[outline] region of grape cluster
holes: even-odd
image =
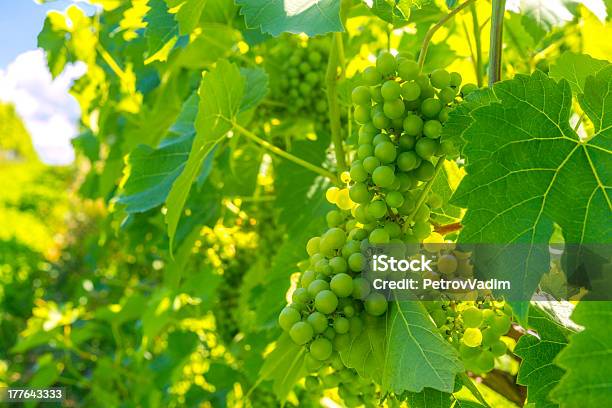
[[[279,100],[290,100],[287,109],[291,114],[313,109],[318,114],[325,114],[327,107],[326,97],[323,89],[325,79],[324,75],[327,62],[328,51],[325,44],[318,41],[310,41],[306,42],[290,39],[288,45],[284,45],[280,51],[277,60],[282,75],[278,82],[279,86],[277,90]]]
[[[510,311],[507,305],[492,301],[478,302],[472,305],[472,302],[438,301],[434,302],[424,302],[433,320],[445,337],[457,347],[461,358],[467,370],[480,374],[491,371],[494,367],[494,359],[506,354],[506,343],[500,339],[510,328],[511,324]]]
[[[314,375],[310,375],[305,378],[305,389],[313,391],[337,388],[339,397],[344,401],[345,406],[350,407],[355,407],[364,406],[368,408],[378,406],[375,402],[378,398],[378,392],[374,383],[359,376],[355,370],[345,368],[340,360],[338,356],[332,360],[330,366],[322,368]]]

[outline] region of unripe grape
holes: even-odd
[[[349,296],[352,292],[353,288],[353,284],[352,279],[348,274],[344,273],[339,273],[332,278],[330,284],[331,289],[337,296],[341,297],[345,297]]]
[[[401,87],[401,94],[405,101],[414,101],[418,100],[421,93],[421,89],[417,83],[413,81],[404,83]]]
[[[483,320],[484,324],[489,325],[490,325],[493,323],[496,316],[495,312],[493,310],[489,309],[485,309],[482,311],[483,315]]]
[[[363,78],[366,85],[368,85],[373,86],[378,84],[382,80],[382,76],[375,67],[368,67],[364,70],[363,74]]]
[[[383,218],[387,213],[387,207],[384,201],[380,200],[376,200],[368,204],[368,214],[372,217],[376,219]]]
[[[393,100],[388,100],[384,102],[383,109],[385,116],[391,119],[400,119],[403,115],[405,111],[405,105],[401,99],[395,99]]]
[[[364,306],[367,313],[373,316],[379,316],[385,313],[388,307],[387,303],[387,299],[380,293],[375,292],[368,295],[364,303]]]
[[[394,74],[396,67],[396,61],[394,56],[388,52],[384,51],[379,54],[379,55],[376,61],[376,69],[384,76],[388,76]]]
[[[353,164],[351,167],[349,174],[350,174],[351,179],[357,182],[363,182],[367,179],[368,175],[367,171],[364,168],[362,164]]]
[[[360,272],[362,269],[365,262],[365,258],[364,257],[360,252],[357,252],[350,255],[348,260],[348,264],[350,269],[355,272]]]
[[[412,60],[407,59],[401,61],[398,65],[398,73],[401,78],[406,81],[412,80],[417,77],[420,70],[419,66],[417,62]]]
[[[323,313],[315,311],[310,314],[307,318],[307,322],[311,325],[315,333],[323,333],[328,327],[328,319]]]
[[[421,111],[424,116],[428,118],[436,118],[442,108],[442,104],[439,99],[431,98],[427,98],[422,102],[421,107]]]
[[[440,138],[442,130],[442,126],[440,122],[436,120],[427,120],[429,121],[425,122],[423,130],[423,134],[429,138],[434,139]]]
[[[382,133],[378,133],[373,139],[372,144],[375,146],[383,142],[387,142],[392,143],[390,137],[386,134]]]
[[[366,203],[370,201],[371,195],[366,184],[362,183],[356,183],[350,187],[349,193],[351,200],[357,203]]]
[[[308,343],[313,337],[314,331],[311,325],[305,322],[300,321],[294,324],[289,331],[289,335],[296,344],[301,345]]]
[[[389,193],[388,193],[385,199],[387,204],[391,207],[394,208],[398,208],[402,206],[404,202],[404,198],[400,191],[393,191]]]
[[[311,356],[309,352],[308,351],[305,355],[304,361],[307,372],[312,373],[316,372],[317,371],[323,367],[323,363],[322,362],[315,359]]]
[[[456,90],[450,87],[447,87],[442,89],[439,93],[439,98],[442,104],[445,105],[450,103],[454,101],[456,94]]]
[[[405,198],[402,206],[398,208],[398,211],[400,215],[407,215],[411,213],[414,209],[415,204],[413,200],[409,200]]]
[[[310,297],[306,289],[304,288],[297,288],[293,293],[292,297],[292,301],[297,304],[303,304],[307,303],[310,299]]]
[[[413,114],[409,114],[404,120],[403,127],[404,131],[407,135],[416,136],[420,136],[422,132],[423,128],[423,120],[418,116]]]
[[[494,355],[490,352],[485,350],[476,358],[475,363],[477,368],[482,372],[487,372],[491,371],[494,367],[495,363],[494,362]]]
[[[449,117],[449,115],[452,109],[449,107],[443,107],[438,116],[438,120],[442,123],[448,121]]]
[[[346,241],[346,233],[342,229],[336,228],[330,228],[323,236],[321,239],[322,244],[325,241],[330,247],[334,249],[338,249],[342,247]]]
[[[407,151],[409,152],[404,152],[399,155],[397,160],[397,164],[401,171],[409,171],[415,169],[419,165],[419,161],[417,156],[414,151]]]
[[[455,87],[457,87],[461,85],[462,79],[461,75],[457,72],[451,72],[450,75],[450,86]]]
[[[328,339],[321,337],[319,337],[311,343],[309,350],[311,355],[316,359],[320,361],[323,361],[327,359],[331,356],[333,349],[332,343]]]
[[[431,234],[431,226],[429,222],[421,221],[417,222],[416,221],[412,229],[414,236],[419,240],[417,241],[421,241],[427,237]]]
[[[301,320],[301,316],[299,312],[295,309],[287,306],[280,312],[278,319],[279,324],[281,328],[285,331],[289,331],[293,325]],[[351,290],[352,292],[352,287]]]
[[[392,80],[388,80],[383,83],[381,87],[381,94],[384,100],[395,100],[399,98],[401,93],[401,89],[400,84]]]
[[[312,85],[315,85],[319,80],[319,75],[315,72],[309,72],[306,76],[306,81]],[[369,97],[369,92],[368,95]]]
[[[363,135],[363,137],[369,136],[371,140],[374,136],[378,133],[378,131],[371,122],[369,122],[362,125],[359,130],[359,135],[360,139]],[[361,140],[359,143],[362,144]]]
[[[477,328],[467,328],[464,332],[462,339],[462,341],[466,346],[471,347],[475,347],[479,346],[482,342],[483,337],[481,331]]]
[[[315,280],[315,278],[317,274],[314,270],[307,270],[303,272],[300,280],[300,284],[302,288],[307,288],[310,283]]]
[[[338,256],[336,256],[329,261],[329,265],[331,268],[333,273],[336,274],[340,274],[346,272],[348,269],[348,264],[346,260],[342,257]]]
[[[374,149],[373,145],[369,144],[363,144],[358,147],[357,153],[357,157],[362,161],[366,158],[373,155]]]
[[[369,282],[365,279],[360,277],[356,277],[358,278],[353,279],[353,286],[352,297],[356,299],[364,300],[369,294],[371,290]]]
[[[415,151],[421,158],[425,159],[429,159],[433,155],[437,148],[437,142],[432,139],[426,137],[418,139],[415,146]]]
[[[492,354],[496,357],[500,357],[506,353],[507,347],[505,343],[501,340],[499,340],[495,342],[490,346]]]
[[[388,233],[385,229],[381,228],[377,228],[372,231],[369,236],[369,240],[372,244],[376,245],[381,244],[386,244],[389,242],[390,238]]]
[[[378,86],[374,86],[370,87],[370,96],[373,101],[377,103],[381,103],[384,102],[384,97],[383,99],[381,91],[381,87],[379,84]]]
[[[464,327],[471,328],[475,328],[479,327],[482,322],[482,312],[478,309],[474,307],[469,308],[464,310],[461,315],[463,320]],[[456,261],[455,257],[451,255],[444,255],[451,257]],[[455,267],[456,270],[456,264]]]
[[[369,156],[364,159],[363,160],[362,164],[365,170],[370,174],[372,174],[380,165],[380,160],[373,156]]]
[[[433,164],[427,160],[423,160],[419,166],[414,172],[414,176],[415,176],[417,180],[425,182],[430,180],[433,176],[435,172],[435,168]]]
[[[335,227],[343,223],[344,222],[344,218],[343,214],[339,211],[335,210],[331,210],[333,211],[329,211],[326,215],[326,220],[329,228],[330,227]]]
[[[441,256],[438,260],[437,266],[440,273],[447,275],[454,273],[457,270],[458,262],[454,255],[446,254]],[[466,326],[469,327],[479,327],[478,326]]]
[[[429,98],[434,96],[435,92],[434,88],[431,85],[428,77],[424,75],[419,75],[415,80],[415,81],[419,86],[421,89],[421,98],[426,99],[424,98]]]
[[[414,149],[414,147],[416,143],[416,137],[405,133],[400,136],[399,141],[399,148],[405,151]]]
[[[373,115],[372,120],[373,125],[378,129],[385,129],[389,127],[391,123],[389,118],[383,113],[382,112],[378,112]]]
[[[347,259],[353,254],[358,252],[360,251],[360,247],[358,242],[354,241],[348,241],[343,247],[341,253],[342,251],[342,256]]]
[[[482,351],[480,347],[470,347],[465,344],[466,343],[461,343],[459,347],[459,351],[461,356],[463,360],[472,360],[478,357]]]
[[[399,237],[401,234],[401,227],[396,223],[391,221],[389,221],[384,224],[384,229],[388,234],[391,239]]]
[[[306,389],[315,389],[319,387],[320,386],[320,382],[317,377],[313,376],[307,376],[305,379],[305,385]]]
[[[450,86],[451,80],[451,76],[446,70],[442,69],[435,69],[430,75],[431,84],[436,88],[441,89]]]
[[[371,102],[370,91],[368,87],[364,86],[358,86],[353,89],[351,96],[352,102],[356,105],[369,105]]]
[[[510,328],[511,324],[511,320],[509,316],[508,316],[504,314],[496,317],[491,325],[491,329],[492,329],[499,335],[503,335],[507,333]]]
[[[397,154],[395,145],[391,142],[381,142],[376,145],[374,149],[374,154],[381,162],[385,164],[393,162],[395,159]]]
[[[482,333],[483,338],[482,342],[483,346],[490,346],[498,340],[500,336],[499,334],[495,332],[495,330],[490,327],[483,330]]]
[[[307,289],[310,296],[313,298],[319,293],[324,290],[330,289],[329,288],[329,283],[324,280],[316,279],[310,283]]]
[[[384,188],[390,187],[394,183],[395,177],[394,172],[392,168],[387,166],[379,166],[373,171],[372,175],[372,179],[374,183],[378,186]]]
[[[349,320],[343,317],[337,317],[334,319],[334,323],[333,327],[337,334],[343,334],[348,333],[348,332],[350,328]]]
[[[328,290],[323,290],[316,295],[315,300],[315,306],[316,310],[322,313],[326,314],[330,314],[335,311],[338,304],[338,299],[332,291]]]
[[[306,249],[309,256],[311,256],[318,252],[319,248],[320,237],[313,237],[307,242]]]
[[[430,208],[425,204],[424,204],[420,206],[418,210],[415,214],[414,219],[416,221],[422,221],[424,222],[429,220],[430,216]]]
[[[465,97],[478,89],[478,86],[474,84],[470,83],[466,83],[461,89],[461,93],[463,97]]]
[[[369,105],[357,105],[354,110],[354,120],[360,124],[364,124],[370,122],[371,108]]]

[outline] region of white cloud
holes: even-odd
[[[44,52],[40,50],[33,50],[21,54],[5,69],[0,71],[0,100],[13,103],[24,122],[33,139],[33,143],[39,155],[44,162],[51,164],[68,164],[74,160],[74,154],[70,140],[77,135],[80,110],[77,102],[68,92],[74,80],[86,72],[85,64],[80,63],[68,65],[62,74],[53,80],[47,68]]]

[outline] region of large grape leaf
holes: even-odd
[[[523,253],[514,252],[516,261],[506,263],[506,270],[495,271],[501,276],[512,275],[512,294],[518,298],[524,298],[534,290],[541,276],[548,268],[548,254],[543,244],[549,243],[554,222],[561,227],[566,242],[578,244],[608,242],[610,231],[610,210],[609,187],[612,182],[612,171],[608,165],[612,132],[610,125],[612,118],[603,108],[611,103],[612,69],[605,69],[585,80],[585,94],[578,97],[582,107],[595,125],[595,133],[589,141],[581,141],[569,124],[572,102],[571,88],[565,80],[557,83],[539,71],[529,76],[517,75],[515,79],[494,84],[493,92],[499,101],[477,108],[469,114],[474,120],[462,136],[467,142],[462,152],[467,159],[467,175],[462,181],[453,198],[453,203],[468,209],[463,221],[464,227],[458,239],[462,242],[482,243],[523,244]],[[525,318],[524,310],[518,313]]]
[[[429,388],[425,388],[422,392],[416,393],[406,393],[405,397],[409,407],[414,408],[449,408],[453,405],[454,399],[451,394]]]
[[[204,75],[198,92],[200,99],[199,109],[196,120],[196,135],[185,167],[174,183],[166,201],[167,210],[166,219],[170,241],[170,248],[172,248],[175,232],[192,184],[200,170],[204,159],[211,150],[226,134],[232,128],[232,122],[237,114],[241,104],[244,90],[244,80],[237,66],[225,60],[221,60],[217,63],[216,67]]]
[[[288,32],[298,34],[302,32],[309,36],[313,36],[330,32],[344,31],[339,17],[340,1],[336,0],[235,0],[241,8],[240,14],[245,16],[245,21],[248,28],[255,28],[260,27],[262,32],[277,36],[284,32]]]
[[[385,340],[385,331],[386,319],[383,317],[374,317],[366,315],[364,321],[364,325],[363,329],[358,335],[353,337],[348,348],[340,353],[342,360],[346,366],[355,369],[361,377],[372,379],[376,383],[382,383],[382,372],[384,364]]]
[[[539,307],[532,306],[530,310],[529,326],[537,335],[530,332],[521,336],[513,352],[522,359],[516,383],[527,386],[527,404],[533,404],[534,408],[551,408],[559,406],[548,398],[549,392],[560,380],[564,372],[562,368],[553,363],[554,359],[563,348],[567,345],[568,337],[572,332],[566,327],[553,315]]]
[[[447,341],[443,339],[421,303],[412,301],[394,302],[388,314],[384,366],[382,377],[382,388],[398,393],[403,391],[420,392],[426,387],[449,393],[453,391],[456,375],[463,370],[455,350]]]
[[[168,6],[164,0],[149,0],[148,5],[150,8],[145,17],[147,23],[147,27],[145,31],[145,37],[148,43],[148,56],[145,63],[157,61],[166,61],[170,52],[178,40],[179,32],[179,26],[173,15],[169,11]]]
[[[175,17],[179,27],[179,35],[185,35],[190,34],[196,27],[200,21],[200,17],[208,0],[166,0],[168,7],[172,8],[179,7]]]
[[[595,75],[602,69],[609,65],[609,61],[599,60],[588,56],[590,55],[565,52],[550,68],[549,74],[551,78],[558,80],[564,79],[568,81],[574,93],[583,93],[586,77]]]
[[[273,391],[280,401],[284,401],[298,380],[306,375],[306,371],[304,365],[304,347],[295,344],[288,335],[284,334],[277,341],[275,349],[266,356],[265,361],[261,369],[259,381],[273,380]]]
[[[609,324],[612,317],[612,302],[583,301],[577,305],[571,318],[575,323],[584,326],[584,330],[571,336],[568,346],[559,353],[555,360],[556,364],[567,371],[549,395],[563,408],[580,406],[591,407],[607,407],[612,406],[612,348],[612,343]]]

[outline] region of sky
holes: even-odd
[[[79,133],[77,125],[80,114],[78,104],[68,92],[74,80],[85,73],[85,67],[81,65],[68,66],[64,73],[53,81],[48,71],[43,51],[37,48],[37,36],[42,27],[48,10],[64,10],[70,5],[79,1],[59,0],[40,5],[31,0],[0,0],[0,60],[0,101],[13,103],[31,135],[36,149],[42,160],[50,164],[68,164],[74,160],[74,152],[69,141]],[[91,13],[92,7],[81,3],[78,5]]]

